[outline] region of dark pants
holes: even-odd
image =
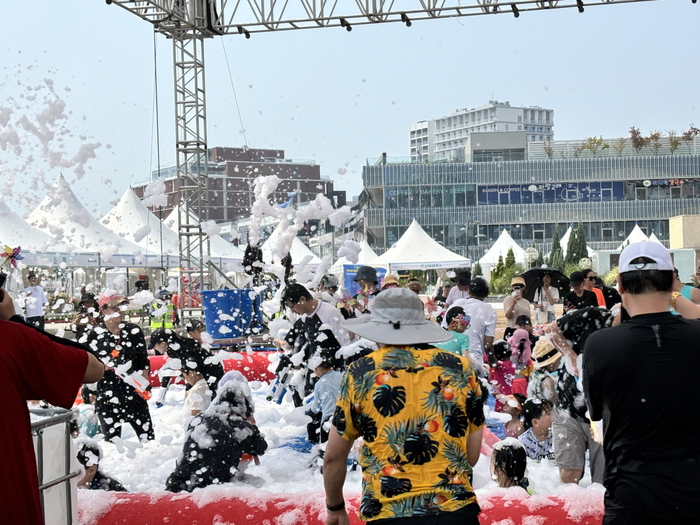
[[[34,317],[27,317],[26,320],[27,323],[38,328],[42,330],[44,330],[45,325],[45,321],[43,316],[38,316]]]
[[[473,503],[453,512],[448,512],[432,516],[419,516],[381,519],[368,521],[367,525],[479,525],[478,513],[481,511],[477,503]]]
[[[307,437],[310,442],[315,444],[324,443],[328,440],[328,432],[323,427],[325,422],[322,419],[322,413],[318,413],[308,412],[307,414],[312,418],[311,422],[307,424]]]
[[[121,424],[128,423],[133,428],[140,441],[151,440],[155,439],[153,427],[147,402],[139,396],[135,394],[134,399],[119,405],[97,401],[95,405],[95,410],[99,419],[101,432],[104,436],[105,440],[110,442],[116,437],[121,437]]]

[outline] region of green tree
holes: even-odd
[[[545,264],[544,257],[542,252],[541,249],[538,253],[538,255],[534,263],[535,267],[540,267]]]
[[[491,275],[492,279],[495,279],[499,277],[504,272],[505,266],[504,264],[502,255],[499,255],[499,258],[497,264],[495,268],[492,272]]]
[[[483,275],[483,271],[481,266],[479,262],[477,261],[473,266],[472,272],[472,276],[474,277]]]
[[[578,264],[581,259],[588,257],[587,245],[586,244],[585,234],[582,223],[579,223],[577,227],[573,229],[567,247],[566,263]]]
[[[516,263],[513,249],[511,246],[508,250],[505,260],[505,268],[508,269],[512,268]]]
[[[554,231],[552,239],[552,249],[550,253],[548,264],[551,267],[558,270],[563,271],[565,262],[564,260],[563,251],[561,247],[559,234],[558,231],[558,225],[555,225]]]

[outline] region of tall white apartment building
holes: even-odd
[[[436,161],[450,161],[463,162],[465,158],[465,147],[467,139],[472,132],[499,132],[518,131],[527,133],[527,141],[553,141],[554,110],[537,106],[523,107],[512,107],[508,101],[502,102],[491,100],[485,105],[470,109],[458,109],[453,114],[440,118],[427,121],[422,121],[410,126],[410,152],[411,162]]]

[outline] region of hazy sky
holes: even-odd
[[[337,28],[252,35],[249,41],[236,35],[206,41],[208,147],[244,145],[229,73],[230,67],[249,147],[284,149],[288,159],[316,159],[323,173],[352,196],[361,192],[361,169],[367,157],[409,155],[408,126],[420,120],[444,116],[458,108],[479,106],[494,98],[516,105],[536,105],[555,109],[554,139],[623,136],[633,124],[642,130],[680,131],[692,124],[699,125],[697,34],[700,6],[685,0],[660,1],[586,8],[583,15],[572,9],[520,14],[520,18],[504,15],[415,22],[410,29],[399,23],[356,27],[350,32]],[[85,163],[85,175],[78,179],[73,167],[47,167],[39,141],[26,139],[21,154],[0,149],[0,184],[5,198],[25,214],[43,194],[41,181],[52,182],[61,170],[90,211],[103,215],[130,184],[148,180],[156,164],[154,113],[154,47],[152,26],[118,7],[99,0],[37,0],[3,3],[4,28],[0,48],[0,113],[15,130],[23,114],[33,124],[45,109],[43,79],[53,80],[55,95],[65,102],[65,118],[58,121],[48,149],[63,148],[63,159],[72,159],[82,144],[102,144]],[[156,41],[162,166],[175,163],[172,43],[158,34]]]

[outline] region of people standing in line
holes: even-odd
[[[0,478],[0,502],[3,514],[3,521],[9,524],[44,525],[38,487],[39,483],[27,401],[41,399],[53,405],[70,409],[81,384],[100,380],[104,371],[104,366],[77,343],[55,337],[25,324],[21,317],[16,315],[13,298],[4,289],[0,287],[0,329],[3,335],[0,345],[0,390],[3,403],[3,421],[0,427],[0,450],[4,451],[2,471]]]
[[[697,343],[700,338],[700,322],[672,315],[669,310],[680,294],[673,292],[674,267],[669,251],[660,244],[648,241],[629,244],[621,253],[617,280],[624,307],[632,318],[616,327],[592,334],[586,343],[583,358],[583,389],[592,420],[603,420],[606,467],[604,525],[692,524],[700,522],[700,408],[697,402],[697,370],[692,364],[697,361]]]
[[[25,299],[25,305],[26,319],[27,323],[44,331],[45,323],[45,308],[48,304],[48,300],[43,288],[39,283],[39,277],[34,273],[28,273],[28,286],[24,289]]]
[[[535,292],[533,301],[535,310],[535,322],[539,324],[552,323],[555,319],[555,305],[559,299],[559,292],[557,288],[551,285],[551,274],[545,273],[542,277],[542,286],[538,288]]]
[[[602,290],[595,286],[597,280],[597,276],[595,272],[591,269],[584,269],[581,273],[583,274],[584,280],[584,289],[588,291],[593,292],[596,296],[597,302],[597,306],[601,307],[606,308],[606,301]]]
[[[581,308],[598,306],[598,301],[597,297],[593,292],[589,291],[584,288],[584,277],[582,272],[577,271],[570,274],[570,284],[573,290],[563,297],[564,311],[566,312]]]
[[[343,493],[347,467],[347,458],[355,440],[362,436],[364,444],[360,462],[363,472],[363,493],[360,503],[360,519],[371,523],[384,519],[405,521],[416,524],[435,523],[436,515],[445,514],[441,523],[477,524],[480,510],[470,481],[472,468],[479,459],[484,418],[481,386],[468,359],[434,347],[431,343],[445,341],[450,337],[447,332],[425,319],[422,301],[408,289],[389,289],[377,295],[370,319],[360,318],[343,323],[347,329],[379,344],[379,349],[350,364],[344,376],[325,455],[323,472],[327,511],[326,525],[348,524]]]
[[[146,398],[150,396],[148,389],[139,387],[146,383],[150,366],[144,334],[139,326],[125,320],[125,312],[129,301],[114,291],[104,291],[98,300],[103,321],[89,333],[86,345],[95,356],[105,364],[106,370],[104,376],[97,385],[97,396],[95,407],[105,439],[110,442],[116,437],[120,437],[122,424],[129,423],[141,441],[154,440],[155,436]]]
[[[475,370],[480,377],[488,378],[488,367],[485,363],[495,364],[496,360],[493,354],[493,344],[497,320],[497,314],[493,307],[483,300],[489,296],[489,284],[484,278],[479,276],[470,281],[469,289],[470,299],[458,299],[452,307],[461,307],[464,311],[464,315],[469,317],[469,325],[465,332],[470,341],[469,351],[475,363],[482,364],[482,369]]]
[[[445,301],[446,305],[450,306],[460,299],[468,299],[470,296],[471,270],[457,270],[455,277],[451,279],[455,284],[450,291]]]
[[[503,305],[504,315],[505,315],[507,327],[514,328],[516,320],[519,316],[524,315],[531,319],[530,302],[522,296],[525,289],[525,279],[520,276],[516,276],[511,279],[511,287],[512,293],[504,298]]]

